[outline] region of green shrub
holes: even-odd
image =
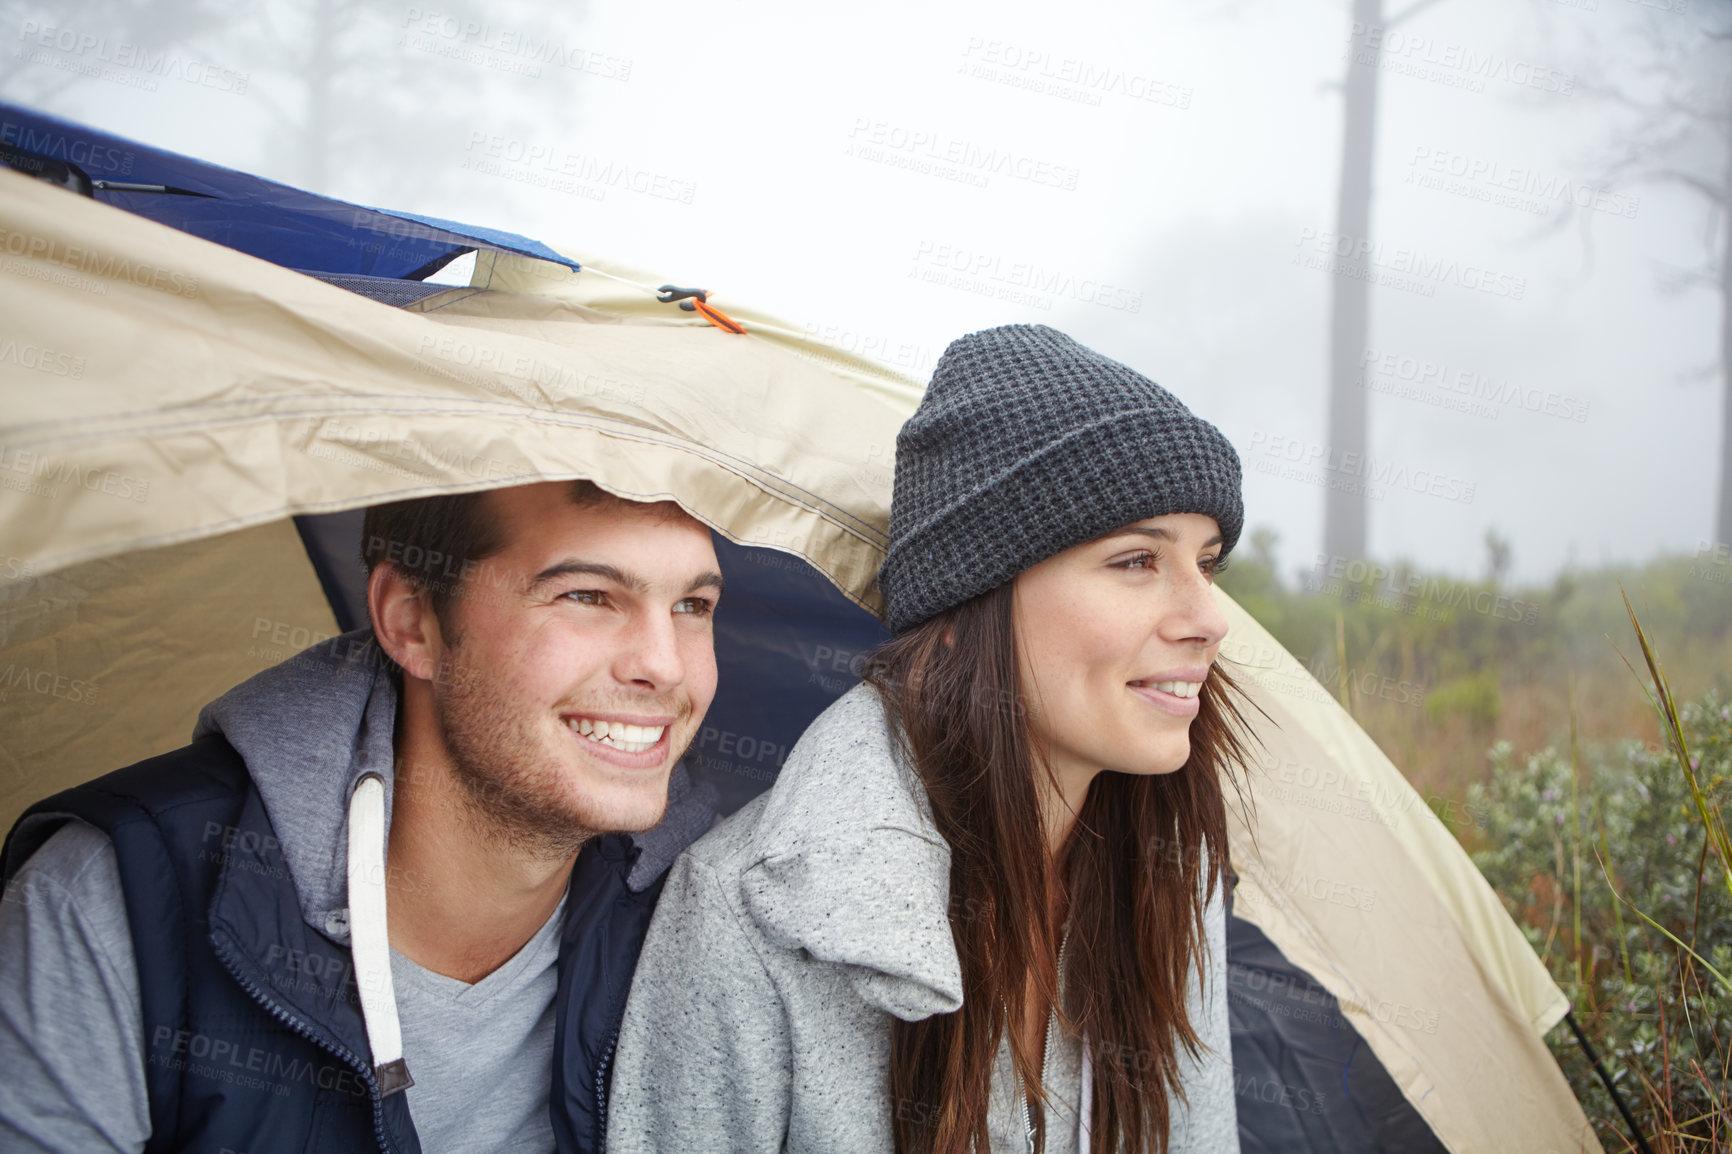
[[[1435,723],[1443,721],[1452,715],[1462,717],[1475,727],[1488,728],[1495,725],[1501,714],[1500,682],[1494,672],[1486,671],[1453,679],[1433,689],[1425,698],[1424,706],[1427,719]]]
[[[1566,995],[1655,1151],[1724,1150],[1732,1132],[1732,994],[1698,961],[1635,914],[1631,905],[1667,929],[1722,975],[1732,975],[1732,897],[1679,763],[1669,748],[1627,743],[1584,748],[1575,777],[1567,750],[1549,748],[1518,762],[1505,742],[1493,748],[1491,781],[1471,788],[1469,806],[1479,815],[1485,847],[1473,860],[1500,895]],[[1680,709],[1682,729],[1704,791],[1723,813],[1732,808],[1732,709],[1713,693]],[[1608,1151],[1630,1149],[1623,1121],[1565,1025],[1547,1037]],[[1613,883],[1630,905],[1613,896]]]

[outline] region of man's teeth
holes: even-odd
[[[1200,691],[1202,683],[1198,682],[1178,681],[1164,681],[1160,682],[1143,682],[1139,683],[1182,698],[1195,698]]]
[[[628,752],[644,752],[651,748],[660,740],[665,728],[660,726],[648,727],[585,718],[569,719],[568,724],[572,730],[593,741]]]

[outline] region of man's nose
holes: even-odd
[[[656,613],[635,614],[632,625],[619,636],[621,647],[615,659],[615,676],[619,681],[649,690],[664,691],[680,684],[685,678],[685,663],[680,650],[674,623],[668,615]]]

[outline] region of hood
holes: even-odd
[[[378,774],[385,782],[385,824],[390,828],[397,698],[385,658],[367,627],[316,645],[252,677],[209,704],[200,713],[193,738],[219,732],[242,756],[282,850],[306,923],[340,941],[347,941],[347,817],[353,788],[366,773]],[[627,884],[639,892],[659,878],[686,844],[708,830],[716,818],[716,794],[711,786],[692,784],[682,764],[674,768],[667,814],[656,828],[630,838],[639,851]]]
[[[741,887],[742,902],[768,938],[783,948],[807,951],[816,960],[844,967],[855,990],[866,1002],[908,1021],[957,1010],[962,1004],[961,974],[949,923],[950,850],[932,820],[923,785],[894,746],[887,717],[876,691],[864,684],[851,690],[820,715],[792,750],[756,824]]]
[[[386,825],[389,829],[397,696],[370,628],[321,642],[247,680],[207,705],[200,713],[193,738],[219,732],[243,758],[277,838],[307,924],[340,940],[347,940],[347,815],[352,791],[363,774],[378,773],[386,783]]]

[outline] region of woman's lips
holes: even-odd
[[[1197,717],[1200,709],[1200,697],[1181,697],[1146,684],[1131,683],[1126,686],[1133,692],[1156,708],[1169,715],[1189,719]]]

